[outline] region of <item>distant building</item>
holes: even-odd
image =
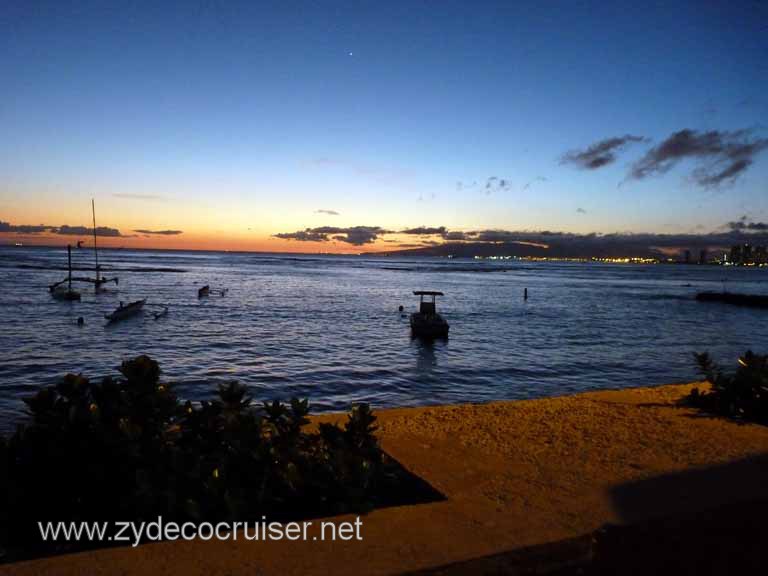
[[[686,264],[690,264],[691,262],[691,254],[690,250],[685,250],[684,253],[684,261]]]
[[[706,249],[701,249],[699,253],[699,264],[707,264],[708,254]]]
[[[752,246],[746,243],[742,245],[742,263],[746,264],[752,262]]]
[[[764,246],[753,246],[747,243],[736,245],[731,247],[729,260],[731,264],[741,265],[768,264],[768,247]]]
[[[729,260],[733,264],[742,264],[742,254],[741,245],[735,245],[731,247],[730,256]]]
[[[764,246],[756,246],[754,253],[754,262],[757,264],[768,264],[768,247]]]

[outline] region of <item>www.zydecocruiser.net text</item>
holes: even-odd
[[[37,522],[41,538],[45,541],[111,542],[129,544],[134,547],[143,542],[183,540],[217,540],[278,541],[282,540],[337,541],[362,540],[362,520],[357,516],[354,521],[343,521],[339,522],[321,521],[316,523],[311,521],[280,523],[276,522],[269,522],[264,518],[258,522],[223,522],[215,523],[205,522],[197,523],[189,522],[179,523],[171,521],[165,522],[160,516],[156,521],[142,522]]]

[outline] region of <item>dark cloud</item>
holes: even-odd
[[[152,230],[141,229],[137,230],[133,230],[133,232],[141,234],[150,235],[159,235],[168,236],[179,235],[183,233],[183,231],[177,230]]]
[[[63,225],[59,226],[42,225],[14,225],[7,222],[0,221],[0,233],[34,234],[43,233],[53,234],[67,236],[92,236],[94,232],[92,227]],[[96,235],[102,237],[119,237],[124,238],[137,237],[134,235],[124,235],[117,229],[103,226],[96,228]],[[170,236],[182,234],[183,232],[179,230],[155,230],[139,229],[132,232],[148,236],[153,235]]]
[[[299,241],[326,242],[332,239],[338,241],[348,243],[354,245],[362,245],[375,242],[380,236],[393,233],[378,226],[359,226],[343,228],[339,227],[323,226],[325,227],[310,228],[300,231],[288,233],[280,233],[273,235],[278,238]]]
[[[324,209],[319,209],[315,211],[315,213],[329,215],[335,216],[340,215],[340,213],[336,211],[332,210]]]
[[[715,187],[725,183],[731,183],[747,170],[754,160],[755,156],[768,147],[768,138],[758,138],[753,136],[751,130],[723,131],[714,130],[703,132],[688,129],[684,129],[672,134],[662,142],[648,151],[631,169],[630,178],[642,179],[652,175],[665,173],[683,160],[692,159],[699,161],[701,165],[694,170],[692,175],[695,182],[701,186],[708,188]]]
[[[42,233],[50,229],[50,226],[40,225],[14,225],[0,220],[0,233],[34,234]]]
[[[360,245],[372,243],[382,234],[387,233],[388,232],[378,227],[357,226],[348,229],[341,235],[335,235],[333,239],[355,245]]]
[[[400,231],[400,233],[404,234],[421,235],[444,235],[447,231],[444,226],[438,227],[426,227],[422,226],[422,227],[411,228]]]
[[[50,228],[50,232],[61,235],[71,235],[75,236],[84,235],[93,235],[93,228],[84,226],[75,226],[63,225],[57,228]],[[96,227],[96,235],[104,237],[121,237],[122,235],[118,229],[107,227]]]
[[[321,242],[328,241],[328,236],[325,234],[305,230],[289,233],[279,233],[274,235],[275,237],[288,240],[315,242]]]
[[[577,213],[582,214],[586,214],[587,212],[586,210],[580,207],[579,206],[576,210]]]
[[[768,231],[768,223],[764,222],[757,222],[749,221],[749,219],[746,215],[741,217],[738,221],[733,221],[729,222],[724,226],[729,230],[733,231],[762,232]]]
[[[476,232],[450,231],[446,231],[442,236],[445,240],[450,241],[460,241],[467,240],[471,239],[476,236]]]
[[[617,159],[617,153],[631,143],[646,141],[643,137],[627,134],[623,136],[608,138],[590,145],[587,149],[570,151],[564,154],[561,159],[561,163],[566,164],[573,164],[581,168],[590,170],[597,169],[612,163]]]

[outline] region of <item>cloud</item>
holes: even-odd
[[[748,216],[744,215],[737,221],[733,221],[726,223],[724,227],[732,231],[762,232],[768,231],[768,222],[750,222]]]
[[[627,134],[623,136],[608,138],[595,143],[583,150],[573,150],[566,153],[561,157],[561,164],[573,164],[583,169],[594,170],[612,163],[617,159],[617,153],[621,151],[630,143],[641,142],[646,141],[643,137]]]
[[[445,226],[435,227],[426,227],[422,226],[422,227],[411,228],[400,231],[401,234],[424,235],[444,235],[447,231]]]
[[[378,226],[358,226],[343,228],[339,227],[323,226],[325,227],[308,228],[304,230],[295,232],[274,234],[278,238],[297,241],[326,242],[332,239],[338,241],[348,243],[354,245],[362,245],[375,242],[380,236],[393,233]]]
[[[183,231],[177,230],[159,230],[155,231],[153,230],[139,229],[137,230],[133,230],[133,232],[141,234],[150,235],[157,235],[170,236],[183,234]]]
[[[586,210],[580,207],[579,206],[576,210],[577,213],[582,214],[586,214],[587,212]]]
[[[500,178],[496,176],[492,176],[487,178],[483,187],[486,195],[488,195],[495,191],[498,192],[502,192],[509,189],[510,185],[509,180],[504,178]]]
[[[0,233],[34,234],[42,233],[50,229],[50,227],[43,225],[14,225],[0,220]]]
[[[545,177],[539,176],[526,183],[523,187],[523,191],[527,191],[532,185],[533,184],[537,182],[546,182],[549,180]]]
[[[475,232],[451,231],[446,231],[443,235],[442,233],[443,238],[448,241],[460,241],[467,240],[471,239],[478,234]]]
[[[336,240],[354,245],[360,245],[372,243],[382,234],[387,232],[378,227],[357,226],[349,229],[341,235],[336,235],[332,238]]]
[[[53,233],[61,235],[72,235],[76,236],[81,235],[93,235],[94,232],[92,227],[63,225],[56,228],[52,228],[49,230]],[[96,235],[104,237],[121,237],[122,235],[118,229],[107,227],[96,227]]]
[[[41,224],[39,225],[14,225],[7,222],[0,221],[0,233],[34,234],[45,233],[66,236],[92,236],[94,232],[92,227],[84,226],[73,226],[69,225],[53,226]],[[124,238],[137,237],[134,235],[124,235],[118,229],[109,227],[102,226],[96,228],[96,235],[102,237],[117,237]],[[183,233],[183,231],[177,230],[156,230],[138,229],[132,231],[137,234],[149,235],[170,236],[178,235]]]
[[[706,188],[716,187],[725,183],[732,183],[752,165],[755,156],[768,147],[768,138],[755,138],[750,130],[722,131],[714,130],[703,132],[687,129],[683,129],[672,134],[662,142],[650,150],[634,164],[630,172],[630,177],[634,179],[642,179],[652,175],[665,173],[683,160],[692,159],[699,161],[700,165],[692,172],[693,179],[699,185]]]
[[[278,233],[273,236],[282,239],[299,241],[304,242],[321,242],[328,241],[328,237],[327,234],[323,234],[307,230],[288,233]]]
[[[336,211],[332,210],[323,209],[319,209],[315,211],[315,213],[328,215],[335,216],[340,215],[340,213]]]
[[[111,196],[118,198],[124,199],[143,200],[160,200],[164,198],[160,195],[144,194],[119,193],[115,193]]]

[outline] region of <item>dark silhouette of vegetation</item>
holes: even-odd
[[[686,403],[712,413],[732,418],[768,425],[768,355],[760,355],[747,351],[745,355],[738,359],[738,367],[735,373],[730,375],[723,372],[721,368],[713,362],[708,353],[694,353],[700,373],[711,383],[711,390],[703,392],[695,387],[686,399]]]
[[[291,520],[370,510],[373,506],[389,505],[397,492],[414,488],[413,481],[404,480],[405,471],[382,452],[374,435],[376,418],[366,404],[353,407],[344,427],[321,423],[315,432],[305,430],[309,408],[306,400],[265,403],[261,409],[253,407],[245,386],[235,383],[219,386],[218,400],[180,403],[169,384],[161,383],[158,363],[145,355],[121,364],[121,378],[107,377],[96,383],[80,375],[67,375],[57,386],[44,388],[27,400],[32,422],[22,426],[7,440],[0,438],[0,488],[8,500],[0,522],[2,546],[17,557],[61,552],[84,544],[42,542],[37,521],[155,521],[159,515],[170,521],[218,521]]]

